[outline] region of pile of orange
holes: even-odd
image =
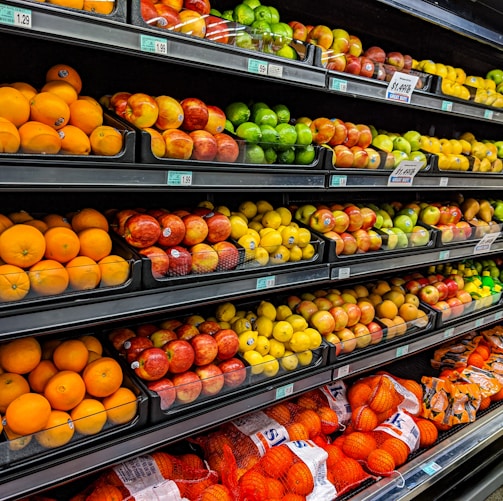
[[[10,440],[10,447],[16,449],[26,446],[33,437],[43,448],[54,448],[66,445],[76,433],[84,436],[98,434],[106,425],[121,425],[129,422],[137,415],[137,398],[133,391],[123,385],[123,373],[120,365],[116,360],[103,355],[101,342],[94,335],[84,335],[77,339],[59,340],[41,343],[34,336],[13,340],[0,346],[0,414],[5,415],[5,430]]]
[[[0,265],[0,300],[7,302],[23,299],[30,292],[38,296],[58,295],[68,290],[77,291],[93,289],[99,286],[117,286],[125,283],[129,276],[130,267],[128,262],[120,256],[112,254],[112,241],[108,231],[108,221],[102,213],[93,208],[83,208],[69,219],[57,214],[49,214],[41,218],[35,218],[25,211],[10,213],[8,217],[0,214],[0,258],[5,264]]]
[[[115,156],[123,149],[123,139],[121,133],[114,128],[103,124],[104,116],[102,106],[92,97],[81,95],[82,85],[81,77],[75,69],[65,64],[58,64],[51,67],[46,73],[46,83],[39,91],[27,82],[17,82],[0,87],[0,153],[58,154],[83,155],[95,154],[105,156]],[[98,4],[107,2],[91,2]]]

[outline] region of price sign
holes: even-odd
[[[348,267],[344,267],[346,268],[339,268],[338,275],[338,279],[343,280],[341,279],[346,279],[350,277],[350,268]]]
[[[444,339],[447,339],[453,336],[454,334],[454,328],[452,327],[447,329],[444,332]]]
[[[192,172],[188,171],[168,171],[168,175],[167,184],[170,186],[192,186]]]
[[[500,232],[496,232],[492,233],[488,233],[484,235],[481,239],[476,245],[474,249],[474,254],[478,254],[488,252],[491,250],[492,245],[496,239],[500,236]]]
[[[336,78],[332,78],[330,81],[330,89],[341,92],[346,92],[347,90],[347,81],[345,80],[340,79]]]
[[[448,186],[449,178],[445,177],[441,177],[439,182],[439,186],[444,187]]]
[[[346,186],[347,184],[347,176],[331,176],[330,182],[330,186],[333,187],[337,187]]]
[[[294,387],[293,383],[290,383],[290,384],[280,387],[276,389],[276,399],[280,399],[284,398],[293,394]]]
[[[426,464],[422,466],[422,469],[427,475],[431,476],[433,475],[442,469],[442,467],[437,463],[433,461],[431,462]]]
[[[269,64],[268,67],[268,75],[274,77],[278,78],[282,78],[283,76],[283,66],[274,64]]]
[[[348,365],[346,365],[339,368],[338,367],[337,377],[338,379],[346,377],[349,374],[350,370],[350,366]]]
[[[249,60],[248,58],[248,72],[261,75],[267,75],[268,73],[268,64],[266,61],[262,61],[250,58]]]
[[[453,103],[449,101],[442,101],[441,107],[442,111],[446,111],[451,112],[453,108]]]
[[[407,345],[403,345],[405,346],[398,347],[396,350],[396,356],[399,357],[403,356],[408,354],[409,350],[409,346]]]
[[[163,38],[144,35],[140,35],[140,49],[145,52],[163,55],[167,55],[167,39]]]
[[[421,162],[404,160],[398,165],[390,175],[388,179],[388,186],[404,187],[405,186],[412,186],[415,175],[420,171],[422,165]]]
[[[258,290],[262,290],[274,287],[275,285],[275,276],[270,276],[266,277],[261,277],[257,279],[257,283],[256,288]]]
[[[32,28],[32,14],[31,10],[8,6],[4,5],[0,5],[0,24],[4,24],[12,26],[27,28]]]
[[[487,108],[484,112],[484,118],[491,120],[493,119],[494,114],[493,110],[488,110]]]
[[[388,85],[386,92],[386,99],[402,103],[410,103],[411,97],[417,83],[419,77],[416,75],[412,75],[396,71],[393,75]]]
[[[445,260],[449,259],[450,255],[450,251],[448,250],[444,250],[439,252],[439,260]]]

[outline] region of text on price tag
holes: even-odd
[[[386,99],[403,103],[410,103],[412,94],[416,86],[419,77],[415,75],[412,75],[396,71],[393,75],[388,85],[386,92]]]
[[[145,52],[153,53],[154,54],[167,55],[168,48],[167,45],[167,39],[163,38],[145,35],[140,35],[140,49]]]
[[[403,160],[394,170],[390,175],[388,179],[388,186],[412,186],[414,178],[421,168],[422,164],[421,162],[415,161]]]
[[[31,10],[15,7],[3,5],[0,4],[0,24],[3,24],[27,28],[32,28],[32,14]]]
[[[496,232],[492,233],[486,233],[476,245],[474,249],[474,254],[477,254],[487,252],[491,250],[492,245],[496,239],[500,236],[500,232]]]

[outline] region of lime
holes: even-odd
[[[277,162],[277,154],[274,148],[273,147],[269,147],[264,149],[265,161],[268,164],[273,164]]]
[[[261,125],[260,127],[262,134],[261,144],[265,147],[269,144],[275,144],[279,142],[279,135],[274,126],[268,125]]]
[[[233,20],[241,24],[246,26],[250,26],[255,20],[254,9],[243,3],[238,5],[234,9],[233,16]]]
[[[269,125],[275,127],[278,123],[278,118],[275,112],[270,109],[262,108],[257,111],[253,120],[256,124],[261,125]]]
[[[269,25],[273,22],[272,19],[272,15],[270,10],[269,7],[261,5],[261,6],[256,7],[254,10],[255,20],[258,21],[263,21],[269,24]]]
[[[256,38],[260,38],[264,43],[268,43],[271,41],[272,35],[270,24],[264,21],[259,21],[255,20],[251,25],[252,35]]]
[[[253,9],[254,9],[260,6],[261,5],[260,0],[243,0],[243,2],[242,3],[248,6]]]
[[[218,17],[222,17],[222,13],[219,10],[212,8],[210,10],[210,15]]]
[[[314,162],[316,155],[315,147],[311,144],[304,147],[297,147],[295,150],[295,164],[300,165],[309,165]]]
[[[239,125],[236,130],[236,135],[240,138],[245,140],[250,143],[256,143],[260,141],[262,137],[261,129],[258,125],[252,122],[244,122]]]
[[[224,130],[233,134],[235,133],[235,129],[234,126],[230,120],[226,119]]]
[[[258,101],[259,102],[255,102],[250,106],[251,114],[251,120],[255,122],[254,118],[257,112],[261,109],[270,109],[270,107],[267,103]]]
[[[235,40],[234,41],[235,45],[241,48],[248,49],[254,49],[255,47],[254,40],[252,36],[246,31],[238,31],[235,36]]]
[[[284,45],[290,43],[293,37],[293,31],[289,25],[285,23],[278,22],[274,23],[274,21],[271,25],[271,30],[273,34],[273,39],[276,44],[280,45]]]
[[[312,144],[312,132],[310,128],[307,124],[301,122],[297,122],[295,128],[297,133],[297,137],[296,144],[306,146]]]
[[[276,105],[272,108],[275,112],[277,114],[279,123],[288,123],[290,120],[290,111],[287,106],[286,106],[282,104],[277,104],[279,105]]]
[[[225,108],[225,112],[227,119],[231,122],[234,127],[236,127],[243,123],[248,121],[250,116],[250,110],[246,104],[242,102],[233,102]]]
[[[245,152],[245,163],[258,164],[265,163],[265,156],[264,151],[260,145],[254,144],[247,144]]]
[[[294,126],[290,124],[286,123],[281,123],[276,126],[276,130],[279,135],[279,143],[280,145],[289,147],[295,145],[297,140],[297,132]]]
[[[228,9],[228,10],[223,11],[220,17],[229,21],[234,21],[233,15],[233,11],[232,9]]]
[[[275,53],[278,56],[286,58],[293,60],[297,60],[298,59],[298,55],[295,49],[289,45],[285,44]]]
[[[275,7],[269,6],[269,10],[271,14],[271,19],[272,17],[271,23],[279,23],[280,21],[280,16],[278,11]]]
[[[294,164],[295,162],[296,155],[295,154],[295,148],[291,147],[288,148],[283,150],[279,152],[278,153],[278,163],[283,164]]]

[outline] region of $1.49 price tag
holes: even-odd
[[[404,160],[398,165],[390,175],[388,179],[388,186],[397,186],[401,187],[406,186],[412,186],[414,178],[417,173],[421,169],[422,163],[417,161],[412,161]]]
[[[386,92],[386,99],[403,103],[410,103],[412,94],[416,86],[419,77],[415,75],[412,75],[396,71],[393,75],[388,85]]]

